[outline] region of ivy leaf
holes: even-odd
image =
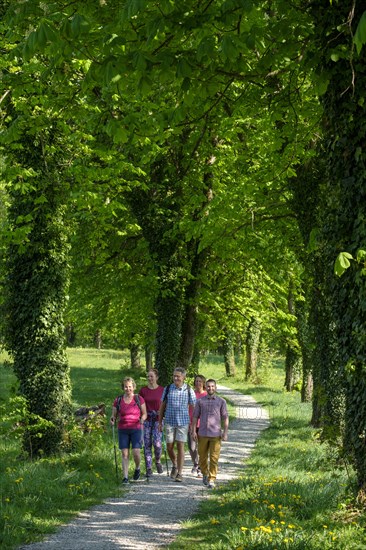
[[[366,251],[362,249],[359,249],[357,252],[357,256],[356,258],[358,262],[361,262],[366,260]]]
[[[346,252],[341,252],[338,256],[335,262],[334,269],[335,274],[340,277],[348,269],[350,265],[350,261],[349,260],[353,259],[353,257],[350,253]]]
[[[354,37],[354,42],[356,46],[357,52],[359,54],[360,54],[362,47],[366,42],[366,11],[364,11],[361,17],[356,30]]]

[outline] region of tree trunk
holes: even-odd
[[[153,350],[152,346],[148,345],[146,345],[145,348],[145,355],[146,371],[148,371],[153,368]]]
[[[327,424],[326,438],[338,442],[339,434],[343,434],[343,447],[354,462],[363,499],[366,486],[366,439],[365,435],[366,417],[366,390],[365,377],[366,353],[365,324],[366,285],[362,269],[364,260],[352,263],[342,277],[336,277],[333,270],[334,262],[340,252],[346,251],[356,257],[359,250],[364,250],[366,230],[366,177],[364,153],[365,145],[366,48],[364,43],[361,51],[355,45],[356,30],[365,10],[364,3],[350,0],[332,4],[331,11],[326,0],[318,0],[311,6],[315,29],[314,46],[319,54],[317,74],[327,74],[327,88],[321,99],[324,110],[324,147],[322,153],[326,160],[326,170],[319,220],[321,251],[324,268],[324,276],[322,289],[327,317],[327,329],[319,335],[319,339],[332,334],[328,347],[329,353],[323,358],[326,363],[325,372],[320,374],[323,392],[324,418]],[[339,51],[345,52],[335,64],[331,54]]]
[[[62,199],[64,193],[57,183],[58,179],[48,182],[32,178],[32,186],[25,192],[21,192],[12,187],[10,192],[12,204],[9,210],[9,219],[12,227],[22,229],[22,219],[28,215],[32,221],[31,228],[26,240],[20,244],[16,243],[8,245],[7,270],[6,307],[7,311],[6,346],[14,361],[14,370],[19,382],[20,394],[26,398],[29,413],[29,417],[24,419],[25,423],[29,422],[29,429],[26,429],[23,444],[28,453],[33,456],[48,455],[57,452],[63,443],[66,424],[71,413],[71,391],[68,365],[65,350],[65,329],[63,321],[68,278],[67,255]],[[50,423],[42,426],[38,421],[28,418],[36,414]],[[32,156],[37,153],[36,145],[32,145]],[[41,173],[43,166],[42,162],[38,169]],[[33,157],[32,167],[36,168]]]
[[[177,365],[188,371],[191,365],[193,356],[197,329],[197,304],[198,294],[202,284],[201,274],[205,267],[207,255],[207,250],[198,254],[198,244],[195,240],[190,243],[190,256],[193,256],[191,274],[191,279],[185,293],[185,301],[186,305],[182,325],[182,337],[179,355]]]
[[[98,329],[95,331],[94,338],[95,347],[99,350],[102,348],[102,331],[99,329]]]
[[[288,345],[286,350],[285,369],[285,387],[287,391],[293,391],[295,384],[299,381],[300,377],[300,372],[299,361],[300,357],[298,351],[289,345]]]
[[[305,301],[296,301],[296,310],[298,339],[301,351],[302,369],[301,402],[311,402],[313,389],[312,364],[311,342],[309,324],[309,315],[307,306]]]
[[[235,376],[236,372],[235,356],[234,351],[234,339],[232,334],[226,331],[225,336],[223,340],[223,347],[224,359],[226,375],[229,377]]]
[[[129,345],[130,353],[130,357],[131,365],[132,369],[140,369],[141,365],[140,360],[140,348],[138,344],[133,343]]]
[[[313,377],[311,372],[306,372],[308,373],[303,373],[303,377],[301,393],[301,401],[304,402],[310,402],[312,401],[313,393]]]
[[[261,328],[258,319],[252,318],[249,323],[247,330],[246,340],[245,369],[245,380],[251,380],[255,381],[257,377],[257,368],[258,350],[260,339]]]
[[[76,341],[76,335],[75,328],[73,324],[74,323],[70,323],[66,326],[65,331],[66,335],[67,345],[71,347],[75,345]]]
[[[156,306],[157,326],[155,364],[159,372],[159,380],[160,384],[165,385],[172,381],[172,374],[177,363],[180,346],[181,338],[182,303],[177,296],[171,296],[167,295],[163,296],[160,294],[158,298]]]

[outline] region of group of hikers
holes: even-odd
[[[177,366],[173,373],[173,382],[165,387],[158,384],[158,371],[152,367],[147,374],[147,384],[135,395],[136,384],[132,377],[126,377],[122,382],[123,394],[114,400],[110,422],[113,428],[118,418],[118,441],[122,456],[123,483],[128,484],[130,446],[135,466],[133,478],[136,482],[141,476],[141,449],[144,445],[146,472],[147,479],[153,475],[153,451],[155,460],[156,471],[160,474],[164,471],[161,463],[163,438],[165,437],[167,452],[172,463],[170,478],[177,482],[182,482],[185,456],[185,443],[187,442],[193,466],[191,472],[194,477],[202,477],[203,485],[209,488],[215,487],[222,440],[226,442],[228,435],[229,419],[225,400],[216,394],[217,387],[215,379],[207,379],[199,374],[194,377],[194,390],[185,382],[186,370]]]

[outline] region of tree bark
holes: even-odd
[[[224,359],[226,375],[229,377],[235,376],[236,372],[235,356],[234,351],[234,341],[232,332],[225,331],[225,335],[223,341],[223,347]]]
[[[138,344],[132,343],[129,347],[130,351],[130,355],[131,367],[135,370],[140,369],[141,365],[140,358],[140,348]]]
[[[260,339],[261,328],[258,320],[253,317],[250,321],[247,330],[246,341],[245,368],[245,380],[251,380],[255,381],[257,377],[257,368],[258,350]]]

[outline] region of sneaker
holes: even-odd
[[[151,468],[148,468],[146,471],[146,477],[151,477],[153,474],[153,472]]]
[[[198,466],[197,472],[197,476],[198,478],[202,478],[202,473],[199,467]]]
[[[209,489],[214,489],[215,487],[215,483],[214,481],[210,481],[207,486]]]
[[[198,473],[198,468],[194,466],[191,471],[192,475],[196,477],[197,477]]]
[[[170,476],[173,479],[175,479],[177,475],[178,471],[177,472],[177,467],[173,466],[171,471]]]
[[[128,478],[123,478],[122,483],[123,484],[128,484],[129,482]]]
[[[137,481],[138,480],[140,479],[140,469],[135,469],[135,471],[133,475],[133,480]]]
[[[181,474],[177,473],[176,478],[175,476],[175,481],[178,482],[182,482],[183,480],[183,478]]]
[[[208,481],[208,477],[207,475],[203,475],[203,480],[202,478],[203,485],[208,486],[209,482]]]
[[[163,467],[161,463],[159,461],[157,464],[156,462],[156,467],[157,471],[159,474],[163,473]]]

